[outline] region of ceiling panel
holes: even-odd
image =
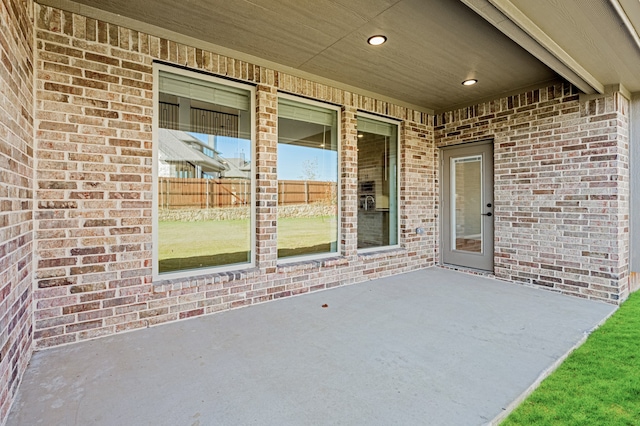
[[[538,0],[534,2],[527,0],[510,0],[513,4],[550,37],[566,52],[604,85],[623,83],[631,92],[640,91],[640,49],[609,2],[601,0]]]
[[[305,71],[331,78],[353,85],[359,85],[368,90],[380,93],[393,89],[394,96],[418,105],[424,105],[437,110],[521,87],[528,86],[555,78],[556,74],[525,51],[461,3],[432,0],[405,0],[324,51],[301,67]],[[388,35],[388,42],[382,46],[372,47],[365,43],[367,37],[378,32]],[[480,83],[472,87],[465,87],[460,84],[465,78],[478,78]]]
[[[331,1],[265,0],[239,1],[217,0],[184,0],[178,3],[174,0],[80,0],[76,2],[174,31],[189,36],[289,66],[297,67],[373,17],[382,12],[399,0],[349,1]]]
[[[185,0],[178,2],[172,0],[37,0],[50,5],[79,4],[89,6],[98,14],[103,10],[294,69],[377,94],[426,109],[442,110],[538,85],[559,77],[556,73],[460,1],[446,0]],[[599,80],[608,85],[626,81],[632,91],[640,90],[640,53],[607,0],[499,0],[518,8]],[[366,44],[366,38],[376,33],[387,34],[388,41],[384,46],[372,47]],[[478,78],[479,84],[464,88],[460,82],[467,77]],[[499,1],[486,0],[489,7]],[[492,22],[498,27],[505,19]]]

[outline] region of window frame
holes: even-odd
[[[400,138],[401,134],[401,127],[402,121],[400,120],[360,111],[358,111],[356,115],[356,132],[357,130],[357,121],[359,117],[361,117],[369,120],[378,121],[389,124],[394,125],[396,129],[396,231],[396,244],[365,248],[357,248],[357,254],[366,254],[379,251],[397,249],[402,247],[400,239],[401,235],[400,230],[400,221],[401,213],[400,196],[401,162],[401,142]],[[360,184],[357,177],[357,171],[356,174],[356,186]],[[356,226],[356,237],[357,235],[357,228]],[[356,165],[358,161],[356,157]]]
[[[336,185],[337,208],[336,222],[336,251],[323,253],[293,256],[282,258],[276,256],[278,265],[284,265],[293,263],[326,259],[342,256],[340,240],[342,217],[342,194],[341,185],[342,179],[341,175],[342,147],[342,128],[341,124],[342,114],[342,107],[338,105],[334,104],[310,99],[282,92],[278,92],[278,106],[281,99],[300,103],[335,111],[336,115],[337,160],[336,177],[337,178]],[[276,246],[277,248],[278,228],[276,225]],[[277,137],[279,146],[279,124]],[[280,206],[276,202],[276,208],[278,212]],[[276,170],[276,181],[279,181]],[[277,118],[279,121],[280,115],[278,112]]]
[[[256,178],[255,174],[257,145],[256,134],[256,86],[250,84],[217,77],[213,75],[195,70],[190,70],[153,62],[153,113],[152,136],[152,276],[153,282],[175,279],[186,278],[256,267]],[[250,183],[251,187],[250,216],[250,242],[249,247],[251,254],[249,262],[207,267],[194,269],[183,270],[175,272],[159,273],[159,234],[158,230],[159,212],[158,182],[159,136],[159,128],[160,112],[159,108],[160,92],[160,71],[173,74],[210,82],[224,86],[234,87],[248,91],[250,99],[249,111],[250,115],[251,161]]]

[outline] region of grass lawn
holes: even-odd
[[[160,272],[246,262],[249,260],[250,232],[248,220],[235,220],[213,221],[194,222],[162,221],[159,224],[159,254]],[[278,220],[278,250],[281,257],[321,252],[330,250],[331,243],[335,243],[337,234],[335,217],[315,217],[313,218],[283,218]]]
[[[575,351],[503,422],[500,426],[528,425],[640,425],[640,292],[633,294],[605,324],[591,334],[585,343]]]

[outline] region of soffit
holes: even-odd
[[[339,87],[365,94],[372,94],[426,111],[441,111],[537,86],[562,76],[587,93],[602,92],[605,85],[622,83],[632,91],[640,90],[640,58],[640,52],[611,4],[605,0],[331,0],[186,0],[178,4],[173,0],[37,0],[42,3],[112,22],[122,17],[127,26],[161,36],[182,35],[218,47],[219,52],[250,60],[255,63],[306,77],[318,75]],[[388,43],[374,48],[366,44],[366,39],[376,33],[387,35]],[[466,78],[477,78],[481,83],[465,88],[459,83]],[[627,4],[626,10],[633,10],[636,0],[610,0]]]
[[[40,0],[41,3],[90,15],[104,11],[112,18],[115,14],[275,63],[306,74],[316,75],[362,90],[419,107],[423,110],[441,110],[557,79],[558,75],[459,1],[423,0],[274,0],[231,1],[225,0],[186,0],[178,5],[174,0],[83,0]],[[384,33],[389,40],[384,46],[372,47],[366,43],[366,38],[377,33]],[[471,87],[463,87],[460,82],[469,77],[479,78],[481,84]]]

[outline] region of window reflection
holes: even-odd
[[[397,125],[364,117],[358,117],[358,242],[358,248],[363,249],[393,245],[397,244]]]
[[[278,208],[277,237],[278,257],[283,258],[337,252],[338,202],[337,198],[338,163],[337,111],[317,106],[280,98],[278,109]]]
[[[451,179],[453,192],[452,202],[454,215],[455,240],[453,246],[457,250],[478,253],[482,253],[482,202],[481,198],[482,190],[482,180],[481,176],[482,162],[482,156],[458,158],[453,160],[452,175]]]
[[[252,194],[251,175],[251,132],[250,91],[162,72],[160,76],[157,181],[158,195],[158,272],[164,273],[251,262],[251,205]]]

